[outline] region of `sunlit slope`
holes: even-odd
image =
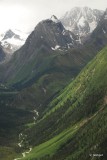
[[[107,137],[106,133],[107,127],[106,123],[107,119],[107,107],[106,109],[107,103],[107,46],[97,55],[95,59],[88,64],[85,68],[74,81],[63,90],[59,97],[55,98],[48,107],[48,111],[45,113],[43,118],[31,129],[26,132],[29,138],[29,143],[36,147],[32,151],[25,159],[30,160],[38,159],[42,157],[41,159],[46,160],[66,160],[64,159],[75,160],[79,159],[82,160],[91,160],[93,157],[89,154],[99,154],[103,155],[102,159],[106,160],[107,142]],[[99,157],[93,158],[95,159]]]

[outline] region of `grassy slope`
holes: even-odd
[[[74,78],[92,56],[86,55],[84,58],[85,52],[84,50],[84,53],[75,50],[71,51],[64,53],[60,52],[50,53],[49,54],[45,53],[39,53],[38,57],[34,56],[33,61],[31,58],[28,63],[27,61],[20,69],[19,63],[18,65],[15,60],[11,67],[13,68],[17,71],[16,72],[13,77],[12,75],[10,78],[7,82],[6,86],[11,86],[11,84],[17,88],[21,88],[23,84],[25,88],[21,90],[15,99],[14,104],[14,105],[19,106],[23,108],[23,106],[26,106],[26,108],[36,108],[42,110],[44,110],[44,105],[48,104],[50,100],[52,100],[56,93],[57,93],[62,89],[69,83],[72,78]],[[44,93],[44,89],[46,90],[46,94]],[[32,62],[32,64],[29,63]],[[15,68],[14,66],[15,63]],[[41,109],[40,108],[42,105]]]
[[[23,60],[23,57],[21,57],[19,63],[18,63],[17,59],[19,55],[15,56],[12,65],[8,64],[10,66],[5,66],[5,69],[9,68],[13,70],[14,70],[15,74],[11,76],[9,80],[4,84],[0,83],[0,113],[1,117],[0,119],[3,124],[1,124],[0,122],[0,136],[1,142],[5,142],[5,144],[1,144],[1,148],[3,148],[0,153],[2,156],[0,157],[2,160],[3,156],[5,160],[10,158],[11,159],[13,159],[14,155],[16,155],[18,149],[14,150],[11,148],[17,147],[13,145],[17,142],[17,138],[14,137],[14,144],[12,143],[13,137],[9,135],[14,135],[18,138],[18,134],[13,132],[18,130],[18,129],[14,127],[19,122],[24,120],[23,124],[24,123],[27,118],[28,122],[30,117],[32,122],[32,117],[31,117],[25,113],[25,117],[21,116],[21,114],[23,115],[25,109],[30,110],[32,110],[36,108],[40,113],[43,112],[46,106],[60,90],[66,86],[72,78],[76,76],[83,66],[93,57],[93,52],[90,57],[90,54],[85,54],[85,49],[84,52],[80,51],[76,51],[75,49],[73,50],[69,50],[68,52],[64,53],[60,52],[50,53],[40,51],[38,59],[36,56],[28,58],[27,62]],[[17,84],[18,87],[25,84],[27,85],[27,88],[23,89],[19,92],[17,92],[11,91],[9,87],[14,84]],[[2,79],[2,73],[4,70],[4,68],[0,67],[0,76]],[[10,133],[8,131],[10,131],[13,126],[14,130]],[[5,129],[9,123],[9,130]],[[3,136],[5,135],[3,134],[8,132],[9,133],[7,136]],[[5,123],[6,127],[2,129],[2,127]],[[46,94],[44,93],[43,88],[45,88],[46,92]],[[20,122],[17,126],[23,125]],[[4,92],[6,95],[8,96],[4,96]],[[42,74],[39,75],[38,72]],[[4,154],[7,153],[9,154]]]
[[[78,158],[81,160],[97,159],[99,157],[90,157],[89,154],[97,153],[104,154],[102,159],[106,160],[107,142],[107,138],[106,131],[107,127],[106,123],[107,119],[106,115],[107,111],[106,107],[107,105],[107,66],[107,48],[104,48],[96,57],[92,62],[88,64],[85,68],[79,75],[74,82],[69,85],[63,90],[62,94],[58,97],[48,106],[49,110],[39,122],[30,130],[30,134],[28,134],[29,140],[34,146],[37,145],[32,151],[26,159],[32,160],[36,158],[45,157],[41,159],[61,160],[70,159],[77,160]]]

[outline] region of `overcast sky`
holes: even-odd
[[[35,27],[38,22],[44,19],[50,18],[53,14],[57,16],[59,18],[64,13],[74,7],[77,6],[83,7],[86,6],[97,9],[105,10],[107,7],[107,0],[0,0],[0,23],[1,21],[0,28],[0,33],[3,29],[4,30],[11,28],[18,29],[27,32],[31,31]]]

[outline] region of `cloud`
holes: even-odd
[[[33,29],[38,22],[44,19],[48,18],[53,14],[54,14],[58,17],[59,17],[64,14],[67,10],[69,10],[74,7],[77,6],[83,7],[84,6],[88,6],[92,8],[104,9],[107,7],[106,4],[106,0],[100,0],[102,1],[94,0],[1,0],[0,3],[0,19],[1,23],[0,27],[0,31],[3,29],[11,27],[11,28],[15,28],[20,29],[25,31],[29,31]]]

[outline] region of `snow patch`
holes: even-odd
[[[60,22],[57,18],[57,17],[53,15],[52,14],[51,19],[54,23],[59,23]]]
[[[55,48],[51,47],[52,50],[55,50]]]
[[[28,36],[28,34],[27,34],[15,29],[13,29],[10,31],[14,34],[11,38],[9,37],[5,37],[5,34],[6,36],[8,31],[5,32],[0,35],[0,38],[1,44],[8,54],[11,54],[17,50],[23,45],[24,45],[25,42]]]
[[[55,51],[56,50],[61,47],[58,45],[56,45],[55,47]]]
[[[60,46],[58,45],[56,45],[55,48],[51,47],[52,50],[56,50],[60,48]]]
[[[12,30],[15,34],[20,36],[20,39],[26,40],[29,34],[16,29],[12,29]]]
[[[78,25],[82,27],[85,27],[85,18],[82,16],[79,20]]]
[[[10,44],[18,46],[22,46],[25,42],[25,40],[21,40],[17,39],[13,36],[12,38],[9,38],[5,40],[4,40],[1,41],[3,46],[5,43],[6,42]]]

